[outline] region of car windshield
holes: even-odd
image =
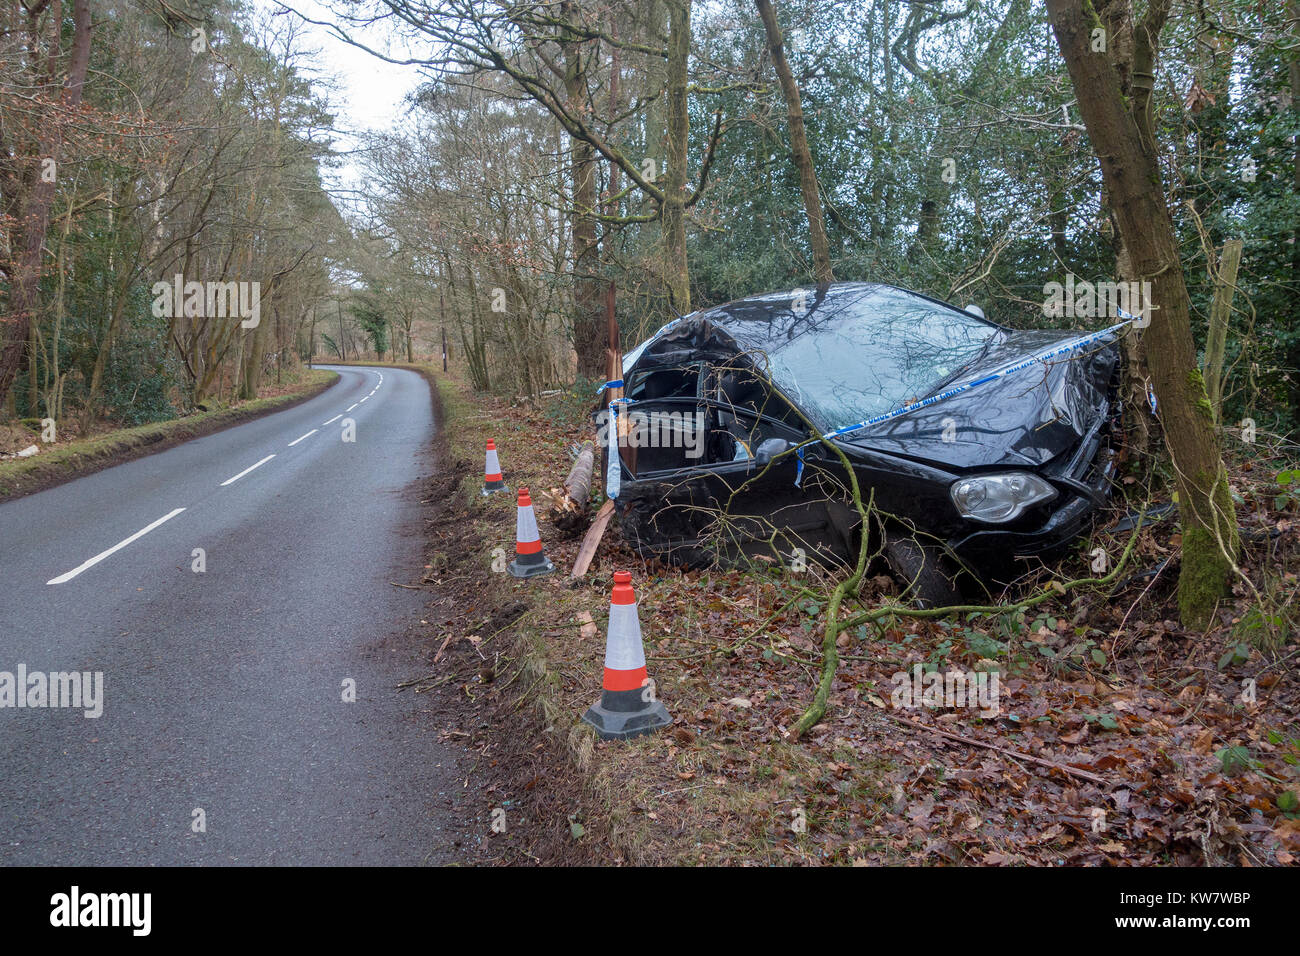
[[[924,397],[975,359],[1002,333],[998,327],[957,310],[896,288],[877,286],[855,296],[831,296],[814,306],[793,325],[797,332],[768,354],[768,373],[774,382],[822,426],[832,430],[862,421]]]

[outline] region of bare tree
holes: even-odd
[[[810,243],[813,255],[815,280],[820,284],[834,281],[817,180],[805,131],[803,114],[798,86],[784,52],[783,39],[770,0],[754,0],[766,33],[768,51],[781,86],[787,107],[791,151],[800,179],[802,198],[809,224]]]
[[[64,130],[81,103],[89,61],[92,29],[89,0],[74,0],[70,51],[65,56],[62,40],[65,25],[62,0],[40,0],[31,3],[9,4],[2,18],[4,36],[26,38],[25,46],[9,57],[11,67],[17,71],[5,92],[25,101],[29,113],[25,121],[0,132],[0,192],[11,217],[6,239],[12,258],[0,265],[11,288],[0,336],[0,401],[9,393],[27,345],[40,277],[59,163],[63,160]]]

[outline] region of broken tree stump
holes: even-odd
[[[594,472],[594,444],[587,440],[578,452],[573,466],[561,489],[552,489],[548,495],[552,502],[550,517],[555,527],[568,534],[576,535],[585,531],[589,520],[588,516],[591,488]]]

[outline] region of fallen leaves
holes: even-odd
[[[824,721],[796,744],[782,736],[806,706],[821,656],[821,606],[785,605],[796,593],[780,579],[720,570],[693,572],[639,561],[611,528],[589,577],[565,599],[549,593],[537,612],[563,697],[583,707],[600,683],[600,627],[591,613],[606,606],[609,570],[634,567],[649,668],[674,719],[673,727],[638,746],[598,747],[599,772],[620,781],[619,790],[656,808],[635,815],[650,828],[637,836],[662,859],[765,862],[976,863],[984,865],[1294,863],[1300,855],[1300,826],[1288,797],[1297,787],[1300,692],[1293,665],[1271,666],[1259,652],[1233,661],[1228,672],[1216,665],[1230,641],[1226,630],[1189,634],[1175,623],[1174,573],[1149,573],[1112,593],[1076,594],[1047,583],[1054,595],[1012,640],[992,633],[992,621],[903,620],[838,635],[841,659]],[[994,718],[960,707],[901,710],[891,700],[891,675],[918,665],[1000,673],[1002,711]],[[1175,524],[1143,530],[1138,551],[1147,573],[1175,551]],[[896,592],[892,579],[870,578],[860,596],[868,605]],[[807,810],[807,830],[790,832],[791,807]],[[1244,590],[1228,617],[1245,618],[1251,595]],[[1242,702],[1242,681],[1256,682],[1259,703]],[[574,547],[555,541],[553,559],[562,565]],[[1294,549],[1295,530],[1286,526],[1287,546]],[[598,821],[587,816],[594,846]]]

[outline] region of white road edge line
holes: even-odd
[[[112,547],[104,551],[70,571],[47,581],[47,585],[53,585],[65,583],[91,567],[145,535],[167,521],[186,510],[185,508],[178,508],[163,517],[158,519]]]
[[[228,486],[251,472],[276,456],[273,454],[267,456],[255,464],[234,476],[221,483],[221,487]]]
[[[289,443],[288,447],[292,447],[314,434],[317,433],[318,429],[312,429],[312,430],[295,440]]]
[[[322,424],[322,427],[330,424],[342,417],[342,414],[340,414]]]

